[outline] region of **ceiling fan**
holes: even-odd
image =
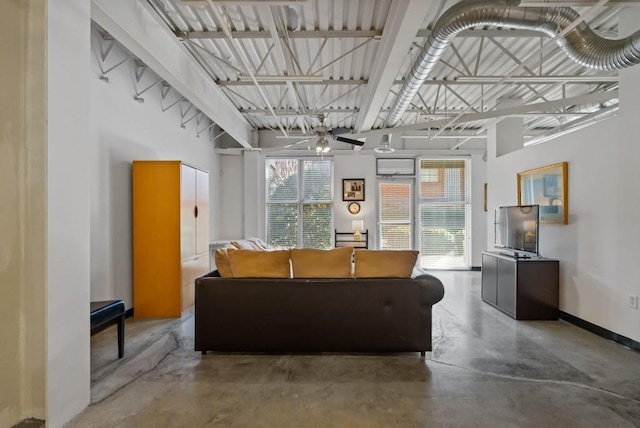
[[[340,135],[349,133],[352,131],[347,128],[341,127],[329,129],[324,125],[325,115],[322,113],[317,116],[320,122],[320,126],[314,129],[315,136],[313,137],[304,139],[284,146],[280,148],[281,150],[290,148],[302,144],[310,142],[315,142],[315,149],[318,154],[327,153],[330,149],[329,143],[331,140],[351,144],[357,146],[363,146],[365,142],[357,140],[340,136]]]

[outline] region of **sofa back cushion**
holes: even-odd
[[[216,250],[214,257],[216,267],[221,277],[233,277],[230,262],[228,256],[228,252],[236,251],[236,248],[224,248]]]
[[[263,251],[245,250],[237,250],[228,252],[228,256],[232,273],[234,278],[290,278],[290,265],[289,260],[290,254],[290,250]]]
[[[355,267],[354,276],[357,278],[410,278],[419,253],[418,251],[402,250],[355,250]]]
[[[351,247],[345,247],[327,250],[315,249],[291,249],[291,256],[292,270],[294,278],[352,278],[352,257],[353,251]]]

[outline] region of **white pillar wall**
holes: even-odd
[[[496,156],[499,157],[512,152],[519,150],[523,148],[523,117],[508,117],[503,119],[496,124]],[[516,98],[500,98],[496,104],[496,109],[506,109],[523,105],[522,99]]]
[[[259,151],[244,151],[244,190],[243,194],[244,202],[243,212],[244,218],[244,224],[243,237],[264,237],[265,233],[265,220],[264,215],[265,211],[264,190],[265,181],[264,178],[264,160]]]
[[[47,109],[47,269],[46,273],[47,325],[47,366],[46,370],[47,428],[61,427],[90,403],[90,328],[88,315],[90,298],[90,238],[89,119],[90,33],[91,0],[47,0],[47,91],[46,95]]]

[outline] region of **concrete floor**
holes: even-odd
[[[218,354],[205,356],[193,351],[193,317],[188,315],[178,320],[127,320],[125,359],[117,360],[115,326],[92,337],[92,405],[69,424],[68,428],[83,427],[428,427],[640,427],[640,354],[562,321],[528,322],[516,321],[480,301],[480,272],[436,272],[445,285],[445,299],[434,307],[434,351],[422,360],[417,353],[372,355],[321,354],[309,355]]]

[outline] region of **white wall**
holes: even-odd
[[[213,240],[221,235],[219,213],[221,188],[220,161],[206,132],[198,138],[195,128],[195,120],[188,123],[185,130],[181,128],[180,104],[164,112],[161,108],[161,91],[159,85],[143,93],[144,103],[135,102],[131,63],[124,64],[108,74],[109,83],[97,79],[100,72],[96,57],[92,54],[90,80],[90,131],[89,142],[90,156],[88,164],[91,187],[91,300],[124,299],[127,308],[132,308],[131,189],[131,161],[136,160],[181,160],[208,171],[210,180],[210,236]],[[98,36],[94,29],[92,33],[94,44]]]
[[[266,239],[264,220],[266,216],[266,207],[264,198],[265,156],[256,152],[245,152],[244,157],[223,155],[222,173],[223,203],[221,218],[221,227],[223,238],[230,239],[248,236],[246,230],[251,229],[251,234]],[[332,157],[334,164],[334,226],[339,231],[351,231],[351,219],[363,219],[370,234],[370,248],[377,248],[378,243],[377,230],[377,198],[376,155],[371,153],[336,151]],[[481,251],[485,250],[487,229],[486,224],[487,214],[484,210],[484,184],[486,180],[486,163],[482,158],[482,154],[464,153],[471,156],[471,184],[472,216],[471,220],[472,246],[471,266],[481,266]],[[342,200],[342,178],[365,178],[365,201],[360,202],[361,212],[357,215],[350,214],[347,208],[348,202]],[[411,150],[407,156],[452,156],[452,152],[448,150],[427,151]],[[240,198],[232,198],[243,191],[245,204],[249,201],[257,208],[245,209]],[[245,159],[247,154],[251,156],[250,160]]]
[[[540,228],[540,250],[543,256],[560,260],[560,310],[637,341],[640,341],[640,310],[628,308],[628,295],[640,295],[637,264],[640,254],[640,224],[637,220],[640,209],[637,186],[640,181],[640,147],[637,136],[637,123],[640,110],[640,66],[620,72],[620,99],[621,111],[618,117],[547,142],[496,158],[491,153],[493,149],[489,146],[489,209],[492,213],[496,206],[517,204],[516,174],[522,171],[564,161],[568,162],[568,195],[569,225],[542,224]],[[637,27],[640,11],[630,7],[620,18],[632,24],[626,28]],[[493,244],[490,232],[486,247],[491,248]],[[493,231],[490,218],[487,222],[489,230]]]
[[[90,203],[89,82],[90,34],[90,0],[48,0],[47,7],[47,196],[47,318],[47,427],[60,427],[89,404],[89,350],[90,330],[88,317],[90,268]]]
[[[378,240],[377,233],[377,213],[376,215],[377,199],[376,160],[375,156],[368,154],[360,154],[356,152],[351,155],[338,155],[334,157],[334,228],[340,232],[352,232],[352,226],[351,221],[355,219],[360,219],[364,220],[364,226],[369,232],[369,248],[376,248]],[[361,210],[359,214],[355,215],[349,213],[348,208],[349,201],[342,201],[342,179],[358,179],[360,178],[365,179],[365,200],[360,202]]]

